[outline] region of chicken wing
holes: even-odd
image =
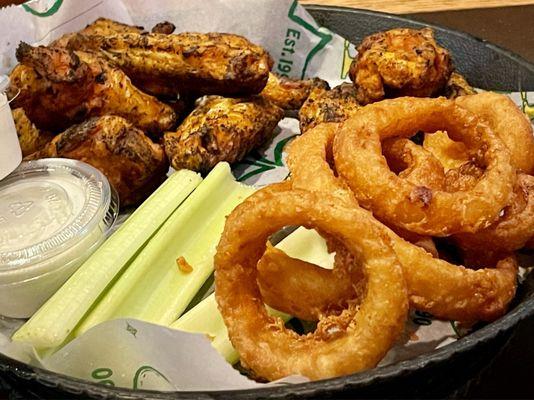
[[[299,113],[300,129],[302,133],[323,122],[340,122],[346,119],[360,108],[361,106],[357,99],[356,87],[349,83],[344,83],[331,90],[327,90],[320,88],[316,88],[312,90],[308,98],[300,109]]]
[[[23,157],[25,157],[41,149],[54,138],[53,134],[39,130],[35,126],[28,118],[22,108],[15,108],[12,112]]]
[[[226,161],[232,163],[240,160],[251,150],[271,138],[277,123],[283,118],[284,111],[259,95],[248,99],[225,98],[218,96],[207,96],[199,100],[197,107],[184,121],[175,132],[167,132],[164,136],[164,147],[172,166],[176,169],[185,168],[205,173],[209,171],[218,161]]]
[[[171,108],[153,97],[142,92],[132,85],[128,77],[119,69],[93,54],[72,51],[59,48],[33,47],[21,42],[17,50],[17,58],[20,63],[11,73],[11,83],[7,94],[13,97],[20,89],[20,93],[13,101],[14,107],[22,107],[30,119],[38,128],[58,133],[73,124],[81,122],[90,117],[110,114],[122,116],[147,133],[155,134],[172,128],[176,120],[175,112]]]
[[[453,69],[451,59],[448,51],[437,44],[434,38],[433,32],[429,27],[419,30],[400,28],[374,34],[365,38],[358,48],[358,54],[351,65],[349,73],[350,77],[358,89],[358,99],[360,103],[365,104],[380,100],[386,97],[408,96],[427,97],[435,95],[443,89]]]
[[[447,98],[452,99],[462,96],[476,94],[476,90],[472,87],[462,75],[454,71],[450,76],[444,89],[444,94]]]
[[[134,26],[122,23],[106,18],[99,18],[77,33],[87,35],[100,35],[107,36],[116,34],[139,33],[145,32],[143,27],[139,26]],[[69,41],[76,33],[69,33],[62,36],[51,43],[50,46],[59,47],[65,47]]]
[[[140,130],[122,117],[114,116],[93,117],[82,124],[73,126],[55,137],[46,147],[27,158],[36,159],[50,157],[57,157],[75,159],[86,162],[98,169],[105,175],[117,191],[119,195],[121,206],[135,205],[145,199],[163,180],[168,169],[168,164],[162,146],[154,143]]]
[[[270,72],[267,84],[260,94],[263,97],[285,110],[299,110],[310,94],[313,88],[317,88],[328,89],[329,87],[327,82],[319,78],[315,78],[302,80],[292,79],[280,76]]]
[[[111,61],[124,70],[137,87],[156,96],[172,97],[181,94],[198,96],[208,94],[212,94],[232,96],[257,94],[263,89],[267,82],[272,60],[264,49],[253,44],[243,37],[237,35],[220,33],[185,33],[169,35],[158,33],[148,34],[127,34],[107,36],[98,36],[76,35],[68,41],[68,49],[99,51]]]
[[[164,22],[157,23],[151,30],[152,33],[171,34],[175,31],[176,27],[174,24],[168,21],[162,21]]]

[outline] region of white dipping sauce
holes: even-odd
[[[59,159],[45,159],[24,163],[0,184],[0,315],[19,318],[30,317],[76,270],[103,241],[116,218],[118,209],[117,199],[106,178],[97,170],[87,164],[78,161]]]

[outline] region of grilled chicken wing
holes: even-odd
[[[68,47],[75,50],[84,50],[99,51],[111,61],[124,70],[136,86],[149,93],[159,96],[172,97],[178,94],[197,95],[214,94],[231,96],[257,94],[263,89],[267,82],[269,72],[273,61],[264,49],[253,44],[243,37],[237,35],[218,33],[185,33],[169,35],[158,33],[148,34],[127,34],[107,36],[98,36],[76,35],[69,40]]]
[[[249,151],[271,138],[276,125],[284,115],[283,110],[262,97],[258,96],[247,99],[225,98],[218,96],[207,96],[199,100],[197,108],[185,119],[176,132],[167,132],[164,136],[164,147],[172,166],[176,169],[185,168],[205,173],[209,171],[218,161],[227,161],[231,163],[241,160]]]
[[[73,126],[56,136],[45,148],[27,158],[32,159],[55,157],[68,158],[84,161],[98,169],[105,175],[117,191],[119,195],[121,206],[125,206],[137,204],[146,198],[163,180],[168,169],[167,159],[161,146],[152,142],[144,133],[122,117],[114,116],[93,117],[82,124]]]
[[[17,50],[17,57],[20,63],[11,73],[11,84],[7,95],[14,96],[20,89],[20,93],[13,101],[14,107],[22,107],[30,119],[38,128],[55,132],[59,132],[75,123],[79,123],[90,117],[110,114],[122,116],[144,131],[155,134],[172,128],[176,120],[176,116],[172,108],[137,89],[122,71],[95,55],[82,52],[73,52],[62,48],[34,47],[22,43]]]
[[[100,35],[107,36],[116,34],[139,33],[144,33],[144,28],[140,26],[134,26],[122,23],[106,18],[99,18],[77,33],[69,33],[62,36],[51,43],[50,46],[59,47],[65,47],[70,39],[71,38],[78,33],[85,35]]]
[[[24,157],[29,155],[41,149],[54,138],[53,134],[41,131],[35,127],[35,126],[28,118],[22,108],[15,108],[12,112],[22,153]]]
[[[453,72],[450,77],[444,89],[444,94],[447,98],[452,99],[462,96],[476,94],[476,90],[472,87],[462,75],[456,72]]]
[[[302,133],[323,122],[340,122],[346,119],[361,107],[357,99],[356,87],[349,83],[344,83],[331,90],[327,90],[320,88],[313,89],[308,98],[301,108],[299,112],[300,129]]]
[[[299,110],[312,91],[316,87],[324,89],[328,89],[329,87],[327,82],[319,78],[317,78],[302,80],[292,79],[279,76],[270,72],[267,84],[260,94],[263,97],[285,110]]]
[[[164,21],[164,22],[157,23],[152,29],[151,31],[152,33],[171,34],[175,31],[176,27],[174,24],[168,21]]]
[[[437,44],[434,38],[432,29],[426,28],[419,30],[400,28],[374,34],[365,38],[358,48],[358,55],[351,65],[349,74],[358,90],[358,100],[363,104],[380,100],[386,97],[408,96],[427,97],[435,95],[443,89],[453,69],[451,60],[448,51]]]

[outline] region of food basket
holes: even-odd
[[[524,320],[534,317],[534,276],[530,274],[519,287],[518,292],[509,312],[505,316],[446,346],[415,358],[353,375],[313,382],[239,391],[197,392],[170,392],[136,391],[99,385],[32,367],[0,354],[0,385],[12,389],[14,398],[88,398],[111,399],[182,399],[191,398],[204,399],[301,398],[438,397],[458,394],[500,351],[504,351],[514,329]],[[534,90],[534,66],[516,55],[491,44],[465,34],[434,26],[437,39],[453,53],[456,66],[476,87],[511,91]],[[354,42],[358,42],[364,37],[374,32],[401,26],[420,28],[428,25],[404,18],[381,13],[336,7],[308,6],[308,10],[320,25],[324,26]]]

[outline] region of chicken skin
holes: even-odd
[[[111,114],[122,116],[147,133],[156,134],[172,128],[176,120],[176,115],[172,108],[136,88],[121,70],[111,65],[105,60],[93,54],[43,46],[33,47],[21,42],[17,50],[17,58],[20,63],[11,73],[11,83],[7,94],[13,98],[20,91],[19,95],[13,100],[14,107],[22,107],[29,118],[38,128],[54,132],[60,132],[73,124],[81,122],[91,117]]]
[[[476,90],[472,87],[462,75],[454,71],[450,76],[444,89],[444,94],[447,98],[452,99],[462,96],[476,94]]]
[[[122,23],[106,18],[99,18],[77,33],[87,35],[98,35],[107,36],[116,34],[139,33],[145,32],[143,27],[139,26],[134,26]],[[51,43],[50,46],[59,47],[65,47],[69,41],[76,33],[69,33],[62,36]]]
[[[358,99],[360,103],[366,104],[380,100],[384,98],[405,96],[426,97],[434,96],[442,91],[453,70],[449,52],[436,43],[433,32],[429,27],[419,30],[400,28],[374,34],[365,38],[358,48],[358,55],[351,65],[349,74],[358,91]]]
[[[327,90],[320,88],[313,89],[308,98],[301,108],[299,112],[300,129],[302,133],[310,129],[323,122],[341,122],[348,118],[361,107],[357,99],[357,92],[355,86],[349,83],[344,83],[331,90]]]
[[[263,97],[267,99],[281,108],[287,111],[300,109],[305,101],[311,93],[312,89],[316,88],[328,89],[329,87],[327,82],[321,79],[317,78],[301,80],[286,78],[270,72],[267,84],[260,94]]]
[[[170,34],[171,34],[175,31],[176,27],[174,24],[168,21],[165,21],[158,23],[151,29],[151,33]]]
[[[153,95],[172,98],[179,94],[196,96],[207,95],[241,96],[259,93],[266,85],[272,60],[267,52],[262,48],[253,44],[243,37],[237,35],[220,33],[185,33],[175,34],[151,33],[149,34],[120,34],[109,36],[98,36],[76,35],[69,40],[68,48],[75,50],[98,51],[110,61],[125,71],[137,87]]]
[[[218,96],[206,96],[198,101],[197,106],[193,112],[185,119],[176,132],[167,132],[164,136],[164,143],[165,151],[172,165],[176,169],[185,168],[204,173],[208,171],[220,161],[225,161],[232,163],[239,161],[250,151],[268,140],[272,137],[275,128],[284,115],[283,110],[260,96],[256,96],[246,99],[226,98]]]
[[[54,138],[53,134],[41,131],[35,127],[35,126],[28,118],[22,108],[17,108],[12,111],[12,113],[15,124],[20,146],[22,151],[22,155],[25,157],[41,149]]]
[[[146,198],[163,180],[168,169],[168,164],[162,146],[154,143],[140,130],[122,117],[114,116],[93,117],[82,124],[73,126],[57,136],[46,146],[41,150],[31,155],[26,159],[35,159],[51,157],[69,158],[83,161],[100,170],[108,179],[119,194],[121,206],[136,205]]]

